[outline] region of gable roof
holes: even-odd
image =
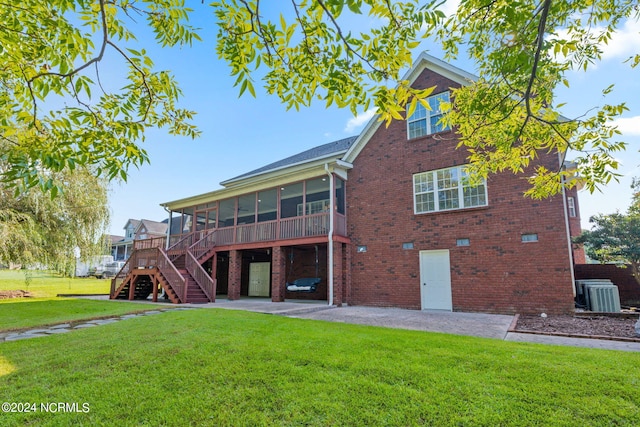
[[[348,150],[357,138],[357,135],[342,139],[318,146],[302,152],[251,171],[219,183],[224,186],[227,186],[241,180],[292,166],[327,157],[333,157]]]
[[[419,55],[413,66],[402,79],[408,81],[412,85],[424,70],[428,69],[453,81],[461,85],[465,86],[478,80],[478,77],[472,74],[424,52]],[[357,139],[350,147],[342,160],[352,163],[381,124],[376,114],[367,124]]]
[[[139,220],[139,225],[137,226],[135,231],[136,233],[143,228],[145,229],[147,234],[161,235],[165,235],[168,227],[168,223],[159,222],[145,219]]]
[[[133,219],[129,219],[125,224],[123,228],[123,229],[127,229],[130,223],[134,230],[139,226],[140,222],[139,220]]]
[[[353,136],[317,146],[312,148],[227,180],[220,183],[224,188],[217,189],[210,192],[195,195],[180,199],[162,203],[161,206],[172,209],[177,209],[207,202],[213,199],[232,197],[247,191],[251,191],[272,186],[277,186],[279,181],[294,178],[298,180],[307,178],[311,175],[315,176],[326,173],[325,168],[327,164],[332,163],[331,169],[336,173],[341,174],[341,170],[349,169],[351,165],[345,163],[340,160],[358,137]]]

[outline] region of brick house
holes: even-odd
[[[406,121],[395,121],[386,127],[373,118],[360,135],[317,147],[221,183],[223,189],[162,204],[179,217],[180,225],[169,227],[181,232],[145,249],[148,253],[128,267],[112,285],[112,297],[133,297],[141,282],[156,299],[158,289],[163,288],[174,302],[214,300],[217,293],[233,300],[245,296],[271,297],[274,302],[286,299],[321,299],[328,303],[504,313],[567,312],[573,309],[573,262],[584,256],[579,248],[571,247],[570,236],[580,234],[580,225],[576,190],[541,201],[523,198],[528,182],[510,173],[496,174],[475,188],[464,183],[465,150],[456,150],[457,134],[439,124],[439,101],[449,99],[449,89],[468,83],[476,77],[424,53],[405,77],[417,88],[435,87],[428,111],[420,106]],[[561,167],[558,155],[542,152],[536,162],[551,168]],[[315,279],[318,284],[302,293],[290,283],[297,279]]]

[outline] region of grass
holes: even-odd
[[[23,290],[31,292],[34,297],[54,297],[58,294],[109,294],[110,290],[110,280],[103,280],[92,278],[73,278],[63,277],[55,273],[47,271],[31,270],[0,270],[0,290]]]
[[[107,317],[155,309],[156,307],[128,302],[90,300],[66,298],[56,298],[55,295],[64,293],[80,294],[109,293],[110,281],[91,278],[64,278],[51,272],[39,271],[29,271],[31,277],[28,287],[25,281],[24,271],[0,270],[0,290],[29,290],[37,298],[16,298],[0,300],[0,332],[36,327],[96,318]]]
[[[156,309],[156,307],[145,304],[139,304],[121,301],[104,301],[61,298],[24,299],[0,300],[0,332],[78,321],[83,320],[108,317]]]
[[[564,425],[568,426],[635,425],[640,417],[640,355],[633,353],[541,345],[288,318],[270,315],[211,309],[193,309],[137,318],[66,334],[0,344],[0,394],[6,402],[37,402],[38,413],[0,413],[2,426],[35,425],[112,425],[116,426],[163,425],[259,426],[264,425],[360,425],[507,426]],[[38,405],[49,402],[88,404],[87,413],[43,413]]]

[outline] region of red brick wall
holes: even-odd
[[[488,207],[431,214],[415,215],[413,211],[413,174],[467,163],[465,151],[456,149],[457,140],[452,131],[407,141],[405,121],[395,121],[388,128],[382,125],[355,160],[347,182],[349,233],[354,245],[367,245],[367,253],[353,252],[349,303],[358,305],[393,306],[421,309],[420,290],[419,250],[450,249],[453,310],[505,313],[569,312],[573,307],[573,294],[562,197],[555,197],[541,201],[525,199],[522,194],[527,188],[526,175],[515,177],[509,173],[491,176],[487,183],[489,202]],[[456,85],[443,77],[426,71],[415,83],[420,87],[438,86],[434,94]],[[558,159],[556,155],[541,154],[540,162],[551,168],[557,168]],[[540,241],[533,243],[521,243],[521,233],[537,233]],[[456,238],[470,238],[470,247],[456,247]],[[414,249],[402,250],[402,242],[413,242]]]
[[[572,238],[578,236],[582,233],[581,226],[581,220],[579,204],[578,200],[577,189],[573,187],[573,189],[566,190],[566,194],[567,198],[571,197],[574,199],[576,214],[575,218],[568,216],[570,232]],[[581,264],[586,264],[586,258],[584,249],[582,244],[573,244],[573,255],[574,265]]]
[[[315,246],[308,246],[303,248],[295,247],[291,247],[283,248],[286,267],[286,281],[293,281],[300,278],[306,278],[319,277],[323,279],[318,285],[316,291],[311,293],[301,292],[286,292],[285,297],[287,299],[320,300],[327,300],[328,296],[327,285],[328,270],[327,251],[327,247],[325,243],[324,245],[318,245],[318,270],[316,273],[315,252]],[[293,264],[290,257],[293,250]]]
[[[622,268],[612,264],[579,264],[575,266],[575,279],[610,279],[618,288],[622,306],[636,306],[640,305],[640,286],[632,276],[632,272],[630,267]]]
[[[281,302],[285,300],[286,280],[286,254],[282,247],[271,247],[272,254],[271,273],[271,294],[273,302]]]

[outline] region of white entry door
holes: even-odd
[[[421,307],[423,310],[430,309],[445,310],[452,311],[452,305],[451,280],[449,250],[433,250],[431,251],[420,251],[420,276],[421,298]]]
[[[255,296],[268,297],[270,289],[270,262],[263,262],[259,263],[250,263],[249,280],[248,296]]]

